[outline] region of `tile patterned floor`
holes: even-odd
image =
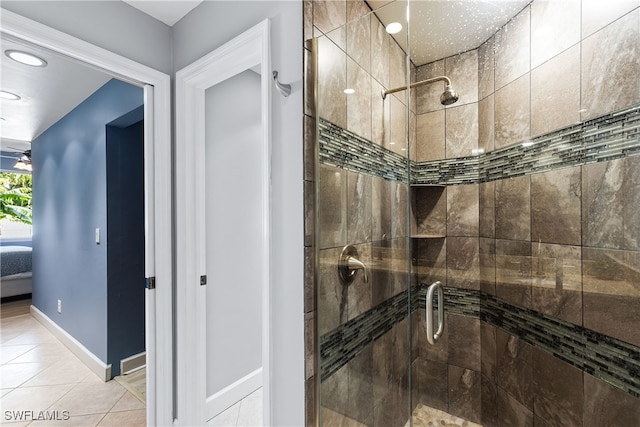
[[[27,298],[23,298],[2,303],[0,309],[0,318],[13,317],[24,314],[29,314],[31,302],[31,298],[27,296]]]
[[[137,386],[145,372],[140,370],[128,385],[121,378],[105,383],[99,379],[47,330],[28,313],[30,300],[1,305],[0,314],[0,425],[19,426],[146,426],[145,403],[128,389]],[[256,427],[262,425],[262,389],[258,389],[208,422],[207,426],[226,427]],[[479,425],[420,404],[413,413],[413,425],[421,427],[433,426],[448,427],[474,427]],[[39,411],[62,418],[70,417],[66,420],[40,421],[7,419],[7,410],[10,416],[33,412],[36,417]],[[324,408],[323,419],[331,425],[342,425],[359,426],[360,424],[334,412]]]
[[[226,427],[255,427],[262,426],[262,404],[263,400],[262,393],[262,387],[218,415],[207,423],[207,426]]]
[[[1,316],[0,325],[0,424],[12,426],[146,426],[145,404],[116,381],[103,382],[45,328],[29,314],[20,314],[8,317]],[[59,420],[31,420],[40,416],[54,417]]]
[[[113,379],[118,382],[141,401],[146,403],[146,368],[142,368],[142,369],[132,372],[126,375],[117,376]]]

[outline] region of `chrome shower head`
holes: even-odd
[[[452,87],[449,83],[447,86],[446,84],[445,90],[442,94],[440,98],[440,101],[442,105],[450,105],[458,101],[459,97],[457,93]]]
[[[452,87],[451,81],[448,77],[444,76],[439,76],[431,78],[422,81],[410,84],[409,88],[413,88],[421,86],[439,81],[445,81],[445,90],[441,96],[440,101],[442,105],[450,105],[458,101],[459,96]],[[384,90],[381,93],[383,101],[386,97],[386,95],[397,92],[402,91],[407,89],[407,86],[403,86],[392,89]]]

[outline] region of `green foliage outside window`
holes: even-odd
[[[0,172],[0,220],[7,218],[13,221],[29,224],[32,224],[32,177],[28,174],[18,174],[14,173]]]

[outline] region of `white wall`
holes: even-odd
[[[205,97],[206,126],[205,130],[206,216],[206,268],[208,280],[206,288],[207,396],[210,396],[262,367],[261,283],[265,276],[262,270],[262,170],[261,77],[253,71],[245,71],[207,90]]]
[[[1,1],[2,8],[8,10],[106,49],[170,75],[172,70],[171,39],[172,32],[170,27],[121,1]]]
[[[304,276],[303,237],[303,177],[302,168],[303,120],[302,89],[302,1],[282,1],[278,2],[260,1],[205,1],[174,26],[174,69],[179,70],[265,19],[270,17],[272,24],[272,67],[280,72],[280,80],[293,86],[291,97],[284,99],[274,90],[272,108],[272,288],[272,359],[273,363],[271,375],[272,391],[272,424],[279,426],[304,426],[304,337],[303,280]]]

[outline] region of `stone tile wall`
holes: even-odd
[[[443,73],[451,77],[462,99],[446,109],[437,102],[442,88],[431,85],[412,90],[412,106],[407,110],[404,92],[379,100],[381,89],[404,85],[404,54],[359,1],[305,1],[305,188],[307,236],[306,308],[308,425],[315,425],[315,395],[319,372],[314,360],[319,347],[314,325],[317,321],[321,336],[368,313],[408,290],[407,220],[414,234],[447,235],[437,239],[412,239],[414,271],[422,283],[445,279],[446,285],[496,296],[506,302],[639,346],[640,276],[638,199],[640,192],[638,157],[613,159],[535,173],[476,181],[479,166],[471,160],[468,178],[445,188],[409,189],[403,179],[365,172],[369,166],[352,169],[325,160],[316,169],[315,146],[314,60],[309,39],[318,36],[318,116],[388,151],[387,158],[408,155],[405,140],[407,113],[413,142],[410,147],[412,162],[444,161],[454,170],[459,158],[505,148],[640,103],[640,10],[636,0],[606,3],[591,0],[535,1],[478,49],[411,70],[416,81]],[[523,425],[632,425],[640,416],[638,398],[524,340],[517,331],[456,312],[447,313],[447,332],[435,347],[425,343],[422,310],[411,313],[411,344],[407,338],[407,318],[393,323],[385,334],[369,342],[356,356],[321,383],[320,408],[327,421],[338,414],[344,421],[366,425],[404,425],[408,414],[408,353],[411,346],[413,404],[423,403],[490,426]],[[346,243],[355,243],[363,259],[374,267],[368,284],[360,276],[348,288],[336,281],[335,264],[341,248]],[[319,194],[318,234],[314,222],[316,188]],[[406,218],[406,203],[412,201],[414,218]],[[356,90],[355,96],[341,92],[348,85]],[[316,243],[320,254],[317,267],[313,258]],[[319,282],[314,282],[316,269],[320,269]]]
[[[314,400],[319,404],[321,418],[326,425],[338,416],[343,422],[373,426],[403,426],[408,417],[409,401],[408,361],[409,345],[406,313],[401,313],[401,320],[391,321],[381,336],[367,340],[354,357],[338,360],[338,368],[323,376],[312,358],[329,347],[321,340],[374,307],[383,305],[396,295],[406,295],[409,283],[408,270],[408,182],[405,180],[373,175],[368,171],[385,167],[383,162],[367,163],[356,169],[345,170],[341,164],[311,161],[314,157],[316,116],[370,147],[371,152],[386,152],[402,167],[407,168],[407,120],[406,93],[402,92],[381,98],[382,90],[406,85],[406,55],[363,1],[306,1],[305,6],[306,89],[307,121],[307,181],[308,250],[319,254],[316,268],[308,274],[307,293],[318,296],[306,314],[314,319],[307,326],[308,345],[307,374],[308,425],[315,425]],[[337,265],[342,248],[348,244],[356,245],[359,259],[369,267],[369,281],[359,271],[353,283],[345,284],[338,278]],[[315,53],[312,49],[311,37],[316,37]],[[346,88],[354,89],[354,94],[344,94]],[[318,206],[312,205],[316,191]],[[315,266],[310,259],[309,269]],[[316,78],[317,88],[312,87]]]
[[[422,228],[446,228],[446,239],[415,244],[413,257],[445,274],[439,277],[428,271],[418,277],[426,282],[445,279],[448,286],[481,290],[513,304],[637,345],[640,320],[640,269],[637,237],[640,158],[605,159],[599,162],[533,173],[523,170],[506,178],[482,182],[482,168],[478,184],[449,186],[444,191],[447,202],[446,223],[441,213],[423,218]],[[535,1],[478,49],[456,57],[458,63],[477,68],[477,80],[460,71],[454,86],[468,87],[476,83],[478,97],[469,103],[442,108],[417,98],[417,162],[437,162],[482,153],[491,157],[492,151],[532,140],[555,131],[640,103],[640,8],[637,2],[617,2],[613,11],[593,1],[572,0],[559,2]],[[430,401],[419,388],[445,378],[434,369],[421,372],[430,363],[449,364],[449,374],[460,372],[450,366],[468,369],[483,379],[478,390],[467,376],[471,402],[482,401],[466,417],[487,426],[530,425],[623,425],[609,412],[586,406],[594,400],[592,383],[611,391],[610,385],[535,347],[501,328],[481,322],[479,344],[470,338],[467,345],[472,350],[480,347],[481,367],[419,352],[419,359],[414,364],[414,396]],[[444,72],[455,76],[452,57],[416,68],[418,77]],[[624,413],[638,413],[640,400],[628,395],[623,399]],[[464,336],[456,317],[448,314],[449,347],[452,335]],[[442,396],[438,407],[462,417],[450,389],[448,409]],[[474,329],[467,319],[464,329]],[[478,161],[483,168],[483,154]]]

